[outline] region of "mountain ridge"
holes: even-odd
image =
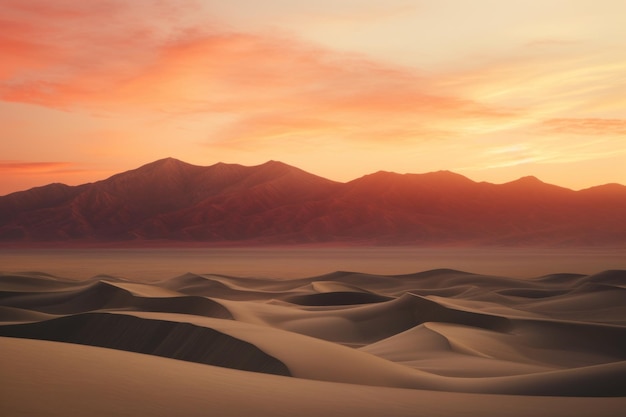
[[[193,165],[173,158],[164,158],[92,183],[75,186],[54,184],[0,196],[0,242],[67,242],[71,241],[142,242],[161,240],[177,242],[237,243],[255,245],[280,244],[330,243],[389,245],[461,244],[466,245],[580,245],[594,246],[626,244],[626,187],[618,184],[608,184],[577,191],[549,184],[530,176],[503,184],[476,182],[455,172],[443,171],[420,174],[401,174],[379,171],[345,183],[332,181],[278,161],[271,161],[255,166],[219,163],[208,166]]]

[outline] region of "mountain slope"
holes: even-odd
[[[504,184],[477,183],[461,175],[446,171],[423,174],[399,174],[380,171],[346,183],[336,183],[274,160],[252,167],[220,163],[206,167],[192,165],[172,158],[166,158],[94,183],[74,187],[54,184],[0,197],[0,239],[7,241],[140,241],[158,239],[177,241],[238,242],[246,244],[328,242],[379,244],[404,244],[611,245],[626,243],[626,187],[614,183],[577,192],[545,183],[531,176]]]

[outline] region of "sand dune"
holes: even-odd
[[[344,272],[299,279],[247,278],[208,274],[185,274],[168,280],[141,282],[103,275],[77,282],[41,273],[0,273],[0,338],[3,354],[2,384],[9,415],[68,415],[93,412],[89,397],[103,408],[92,415],[116,415],[122,396],[108,404],[105,399],[119,394],[115,384],[124,384],[123,377],[142,385],[130,405],[139,413],[166,415],[154,402],[176,414],[197,415],[214,400],[220,415],[237,415],[256,408],[253,415],[272,415],[270,404],[276,404],[285,415],[293,415],[298,402],[302,406],[298,415],[456,415],[465,409],[472,415],[528,415],[535,406],[554,415],[619,415],[626,407],[626,271],[607,271],[592,275],[558,274],[524,280],[441,269],[406,275],[389,276]],[[65,405],[73,391],[45,388],[40,405],[16,400],[28,395],[21,390],[41,390],[45,384],[69,386],[90,374],[103,372],[100,360],[110,365],[103,376],[75,390],[85,396]],[[150,399],[149,387],[168,385],[165,397]],[[22,374],[42,375],[27,382]],[[165,370],[160,377],[153,367]]]
[[[463,415],[521,417],[536,415],[572,417],[595,416],[622,417],[625,403],[623,398],[587,398],[470,394],[399,389],[324,382],[251,373],[115,350],[35,340],[0,338],[3,353],[0,357],[2,387],[0,398],[5,415],[18,416],[124,416],[131,415],[154,416],[195,416],[218,415],[226,417],[248,415],[260,416],[393,416],[456,416]]]

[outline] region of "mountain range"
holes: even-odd
[[[475,182],[461,175],[446,171],[421,174],[402,174],[380,171],[346,183],[334,182],[280,162],[272,161],[253,167],[221,163],[206,167],[193,165],[171,158],[166,158],[94,183],[72,186],[56,183],[0,197],[0,240],[6,242],[157,242],[205,242],[212,244],[274,245],[312,243],[391,245],[450,245],[597,246],[626,244],[626,186],[609,184],[576,191],[544,183],[535,177],[526,177],[504,184]]]

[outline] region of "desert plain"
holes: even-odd
[[[491,250],[491,262],[487,262],[489,250],[360,248],[270,249],[158,249],[110,249],[3,251],[0,284],[1,408],[5,416],[151,415],[362,416],[621,416],[626,408],[626,274],[621,250],[551,251]],[[616,268],[595,271],[601,264]],[[568,261],[581,272],[567,270]]]

